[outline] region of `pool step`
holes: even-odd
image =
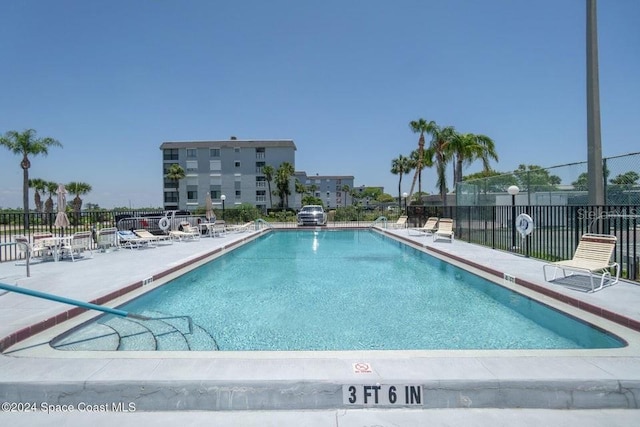
[[[112,351],[188,351],[192,350],[201,351],[214,351],[219,349],[215,340],[206,330],[193,323],[189,331],[189,320],[185,317],[174,317],[158,312],[148,312],[139,313],[152,319],[142,320],[108,315],[101,318],[96,322],[90,323],[74,331],[60,339],[52,341],[51,346],[59,350]]]

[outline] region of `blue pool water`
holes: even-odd
[[[330,231],[329,230],[272,232],[178,278],[122,307],[133,313],[166,313],[192,316],[194,323],[208,333],[220,350],[299,350],[520,349],[619,348],[625,344],[609,334],[380,234],[369,230]],[[69,335],[66,342],[85,341],[87,332],[77,331],[82,340]],[[163,349],[175,349],[163,343]],[[209,345],[201,343],[197,350]]]

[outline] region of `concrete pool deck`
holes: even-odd
[[[468,261],[481,269],[480,274],[507,273],[522,282],[566,299],[569,303],[562,310],[577,314],[628,340],[630,346],[613,350],[530,351],[240,352],[118,352],[63,352],[51,350],[47,340],[70,327],[67,323],[50,328],[42,334],[32,334],[62,321],[71,309],[68,305],[0,291],[0,337],[6,350],[0,357],[0,400],[8,402],[46,402],[50,404],[89,404],[135,403],[137,419],[187,411],[196,419],[202,411],[228,411],[215,414],[222,419],[244,419],[243,425],[363,425],[369,423],[416,425],[411,420],[437,421],[439,416],[493,418],[496,413],[507,418],[528,411],[541,417],[564,417],[563,425],[588,425],[599,417],[585,416],[590,408],[609,415],[606,425],[633,425],[629,421],[640,418],[640,334],[621,325],[640,326],[640,285],[626,282],[589,294],[545,282],[542,273],[542,262],[463,242],[433,242],[429,236],[409,236],[405,229],[386,232],[422,248],[429,253],[458,263]],[[108,300],[152,277],[154,283],[163,283],[181,266],[205,259],[212,253],[223,254],[252,234],[232,233],[225,236],[140,250],[123,249],[107,253],[95,253],[92,259],[31,264],[31,278],[25,278],[25,267],[10,262],[0,263],[0,282],[86,301]],[[420,405],[396,407],[346,403],[348,386],[380,385],[421,386]],[[604,320],[577,307],[581,305],[593,312],[599,310],[615,321]],[[96,314],[85,313],[71,320],[77,323]],[[540,300],[556,305],[556,299],[542,294]],[[515,285],[524,294],[533,292]],[[21,340],[16,346],[6,349],[15,340]],[[118,423],[122,417],[110,414]],[[575,411],[548,411],[567,408]],[[40,411],[31,421],[43,416]],[[308,416],[308,424],[299,420]]]

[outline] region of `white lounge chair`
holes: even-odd
[[[611,261],[617,240],[617,236],[602,234],[591,234],[589,233],[582,236],[574,254],[572,259],[545,264],[543,267],[544,276],[546,281],[555,281],[558,270],[562,270],[563,278],[570,276],[575,272],[580,272],[587,273],[590,278],[590,292],[602,289],[605,285],[605,279],[608,279],[608,286],[615,284],[619,281],[620,273],[620,267],[618,263]],[[547,268],[554,267],[554,276],[550,279],[547,278]],[[594,277],[600,276],[600,283],[599,287],[595,288]],[[611,273],[612,267],[616,272],[615,279],[612,278]]]
[[[425,234],[423,235],[431,234],[437,230],[439,218],[437,217],[429,217],[423,226],[418,228],[408,228],[408,235],[412,235],[412,231],[416,233],[414,235],[418,235]]]
[[[138,229],[133,231],[137,236],[143,239],[147,239],[150,243],[154,243],[165,242],[171,244],[173,243],[173,239],[168,235],[155,235],[145,229]]]
[[[117,250],[119,248],[117,236],[117,228],[113,227],[108,227],[97,230],[96,234],[97,246],[99,250],[103,252],[107,252],[111,249]]]
[[[452,242],[454,241],[453,219],[449,218],[441,218],[438,222],[438,228],[433,233],[433,240],[434,242],[439,239],[447,239]]]
[[[201,234],[199,229],[190,225],[187,221],[180,223],[181,230],[173,230],[169,232],[169,236],[173,239],[181,240],[198,240]]]
[[[405,215],[401,215],[398,219],[396,223],[394,223],[388,224],[388,227],[392,229],[402,229],[407,227],[407,223],[408,217]]]
[[[71,256],[72,262],[75,262],[77,255],[81,255],[83,252],[88,251],[90,255],[89,254],[90,259],[93,255],[91,248],[93,241],[91,232],[88,231],[84,232],[77,232],[72,235],[68,240],[65,239],[60,247],[60,252],[63,258],[64,254],[69,254]]]
[[[242,225],[225,225],[226,230],[230,232],[244,232],[249,231],[253,229],[255,229],[255,224],[253,220]]]

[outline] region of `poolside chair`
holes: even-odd
[[[173,239],[168,235],[155,235],[145,229],[138,229],[133,231],[137,236],[141,238],[146,239],[151,243],[155,243],[164,242],[171,244],[173,243]]]
[[[181,240],[198,240],[201,234],[199,229],[190,225],[188,222],[184,221],[180,225],[181,230],[173,230],[169,232],[169,236],[173,239]]]
[[[47,247],[43,245],[37,246],[32,245],[27,237],[23,235],[16,235],[14,238],[19,253],[24,254],[25,258],[28,258],[30,263],[31,262],[36,260],[43,261],[46,256],[50,255],[50,251]]]
[[[132,249],[141,249],[145,248],[152,247],[149,240],[138,236],[130,230],[119,230],[117,233],[118,243],[120,247]]]
[[[108,252],[112,247],[115,251],[119,248],[117,236],[117,228],[113,227],[108,227],[97,230],[96,235],[97,245],[98,249],[102,252]]]
[[[93,255],[91,248],[93,241],[91,232],[87,231],[85,232],[75,232],[67,241],[66,239],[62,242],[62,246],[60,248],[60,253],[63,258],[66,253],[70,255],[72,262],[75,262],[76,258],[74,254],[79,255],[88,250],[90,259]]]
[[[438,226],[438,222],[439,218],[437,217],[429,217],[423,226],[418,228],[408,228],[408,234],[411,235],[413,230],[416,234],[413,235],[418,235],[425,234],[423,235],[432,234],[437,230]]]
[[[394,223],[388,224],[388,227],[394,229],[402,229],[407,227],[407,223],[408,217],[405,215],[401,215],[398,219],[396,223]]]
[[[255,228],[255,224],[253,220],[242,225],[225,225],[225,227],[226,231],[233,232],[245,232],[256,229]]]
[[[609,280],[607,286],[618,283],[620,275],[620,267],[618,263],[611,261],[617,241],[617,237],[613,235],[587,233],[582,236],[574,254],[572,259],[545,264],[543,267],[544,276],[546,281],[552,281],[556,279],[557,271],[561,270],[563,274],[563,278],[573,275],[574,272],[579,272],[588,273],[590,280],[590,292],[602,289],[605,284],[605,279]],[[547,268],[554,267],[554,276],[550,279],[547,278]],[[595,288],[594,279],[597,275],[601,278],[599,287]],[[612,279],[611,272],[612,267],[616,272],[615,279]],[[565,284],[571,287],[578,287],[577,284]]]
[[[441,218],[438,223],[438,227],[433,233],[433,240],[434,242],[439,239],[447,239],[451,242],[455,241],[454,240],[453,219],[449,218]]]

